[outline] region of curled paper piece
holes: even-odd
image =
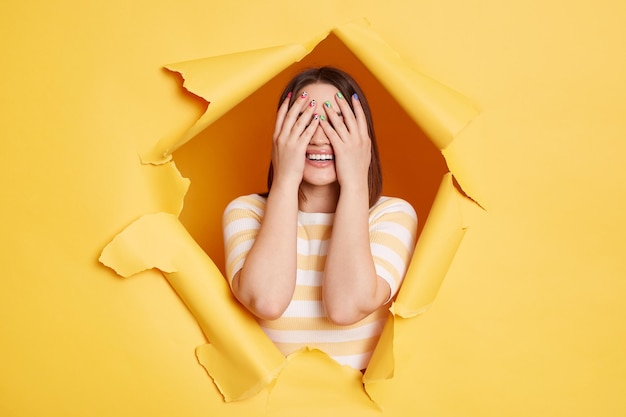
[[[252,396],[271,384],[277,377],[285,362],[285,358],[265,334],[252,316],[238,305],[221,273],[214,263],[196,243],[175,215],[164,213],[157,213],[143,216],[130,225],[113,239],[103,250],[99,261],[113,269],[121,276],[126,277],[147,269],[156,268],[161,271],[195,318],[210,344],[198,347],[196,353],[199,361],[209,373],[226,401],[240,400]]]
[[[317,416],[338,415],[339,410],[349,410],[348,415],[361,417],[372,416],[380,416],[381,407],[370,399],[363,390],[361,372],[345,365],[340,364],[318,349],[303,348],[287,356],[287,363],[271,392],[268,399],[267,416],[278,417],[287,417],[301,415],[313,415]]]
[[[388,318],[363,380],[366,391],[372,400],[377,403],[375,387],[376,383],[392,378],[397,364],[394,352],[394,337],[398,320],[415,318],[426,311],[434,301],[467,228],[461,205],[466,199],[454,186],[451,173],[447,173],[443,178],[424,228],[416,245],[415,251],[397,298],[390,309],[393,314]]]
[[[165,66],[169,70],[181,74],[184,80],[184,87],[194,94],[205,99],[210,105],[208,109],[182,137],[167,137],[160,140],[154,148],[142,154],[142,159],[144,163],[160,164],[170,160],[172,153],[242,101],[285,68],[306,56],[321,39],[316,39],[307,45],[286,45],[229,54],[172,64]]]
[[[437,81],[425,75],[410,68],[397,52],[393,49],[375,32],[364,22],[355,22],[338,27],[332,31],[362,62],[372,73],[407,113],[424,131],[439,149],[445,149],[453,140],[469,123],[479,112],[473,103],[467,98]]]
[[[393,341],[395,332],[394,317],[390,314],[386,322],[371,358],[366,371],[363,377],[363,382],[367,390],[368,384],[392,378],[394,374],[395,362],[395,357],[393,349]]]
[[[462,213],[462,201],[469,200],[454,187],[451,173],[447,173],[442,181],[424,228],[416,245],[413,257],[408,269],[405,279],[391,310],[396,315],[406,318],[417,316],[427,310],[434,300],[464,236],[467,226]]]
[[[206,111],[192,127],[181,137],[169,137],[161,139],[154,148],[142,153],[142,162],[159,164],[170,160],[172,153],[222,116],[286,68],[305,57],[324,39],[331,33],[336,35],[374,75],[407,113],[427,134],[439,149],[445,149],[478,113],[476,106],[464,96],[435,80],[413,69],[374,31],[364,19],[340,26],[303,44],[297,45],[292,44],[205,58],[167,65],[168,70],[181,74],[184,80],[183,85],[188,91],[210,103]]]

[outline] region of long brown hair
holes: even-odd
[[[382,192],[382,174],[377,144],[371,111],[364,93],[354,79],[347,73],[339,69],[327,66],[322,67],[306,69],[295,76],[286,86],[282,93],[278,102],[278,108],[282,103],[290,92],[296,93],[309,84],[324,83],[334,86],[346,97],[351,97],[355,94],[357,94],[366,118],[368,131],[371,142],[371,158],[368,175],[369,201],[370,207],[374,205],[379,198]],[[270,163],[267,180],[268,194],[273,182],[273,165]],[[289,104],[291,107],[296,97],[293,93]],[[347,100],[353,111],[352,100]]]

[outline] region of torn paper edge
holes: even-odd
[[[408,67],[396,52],[371,30],[365,21],[343,25],[331,31],[354,53],[412,118],[427,134],[439,149],[445,149],[478,113],[476,107],[464,97],[434,80]],[[322,39],[317,39],[307,47],[290,45],[245,53],[265,63],[266,72],[246,89],[241,90],[236,94],[229,94],[229,90],[214,90],[215,86],[211,84],[200,87],[193,81],[196,74],[188,69],[192,62],[200,62],[206,71],[219,59],[229,64],[230,59],[238,62],[232,64],[234,70],[242,66],[236,57],[241,58],[241,53],[169,65],[168,70],[180,73],[185,81],[184,86],[193,94],[211,103],[204,115],[179,139],[166,138],[159,141],[155,147],[141,156],[144,163],[161,164],[171,160],[171,153],[192,138],[281,71],[309,54]],[[428,303],[419,308],[406,310],[407,303],[402,302],[402,289],[392,309],[393,315],[413,317],[427,309]],[[228,79],[243,85],[242,79],[252,75],[230,70]],[[230,399],[241,399],[242,392],[224,396]],[[371,363],[372,375],[376,374],[376,363]],[[364,381],[374,382],[379,379],[366,377]],[[393,342],[387,353],[393,355]],[[386,374],[389,379],[394,374],[392,370]],[[267,50],[278,52],[275,56]],[[163,271],[167,274],[168,268],[164,267]],[[431,210],[430,218],[436,210]],[[452,252],[450,261],[455,256]],[[396,362],[392,356],[391,363]],[[230,96],[227,100],[223,95]]]

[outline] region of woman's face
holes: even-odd
[[[327,186],[331,185],[336,186],[337,180],[333,149],[327,136],[321,127],[318,126],[311,139],[307,148],[305,164],[303,175],[303,185],[319,187]],[[339,90],[332,85],[324,83],[316,83],[307,85],[297,92],[296,98],[305,91],[308,93],[308,99],[312,99],[316,101],[316,114],[327,116],[327,111],[338,111],[335,102],[336,95]],[[328,100],[333,106],[328,110],[324,104]]]

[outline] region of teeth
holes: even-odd
[[[329,160],[333,160],[334,158],[334,156],[329,154],[307,154],[307,158],[310,160],[323,161]]]

